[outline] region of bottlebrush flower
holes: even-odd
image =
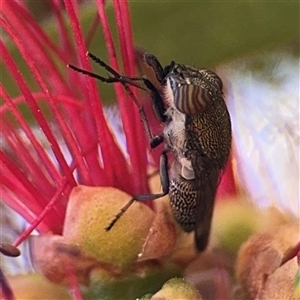
[[[28,238],[34,229],[40,235],[31,239],[31,252],[33,264],[52,282],[71,287],[73,298],[81,299],[79,284],[96,287],[86,292],[87,297],[97,295],[98,286],[110,282],[109,290],[115,292],[116,285],[130,282],[135,288],[143,283],[144,278],[151,279],[151,291],[157,290],[165,280],[179,273],[181,268],[165,257],[173,251],[180,231],[164,201],[157,200],[156,212],[144,204],[135,203],[109,233],[104,229],[133,194],[145,194],[150,192],[148,171],[150,159],[155,167],[157,153],[150,157],[148,145],[138,110],[130,97],[120,84],[115,85],[115,92],[119,110],[114,110],[119,114],[121,130],[115,128],[119,116],[110,117],[101,104],[102,100],[94,79],[75,72],[65,66],[70,63],[91,71],[79,17],[80,11],[74,1],[65,0],[63,4],[54,0],[50,2],[52,16],[56,21],[58,37],[53,41],[31,14],[27,7],[18,1],[6,1],[2,2],[0,23],[5,35],[0,44],[3,67],[6,73],[5,80],[13,85],[1,83],[0,92],[3,101],[0,109],[1,117],[1,199],[30,224],[10,246],[2,243],[2,253],[12,254],[20,244]],[[131,27],[127,1],[113,1],[121,49],[124,74],[131,76],[135,75],[135,62]],[[49,297],[58,297],[66,292],[53,287],[35,274],[29,274],[19,279],[15,277],[13,289],[16,296],[43,297],[46,292]],[[108,53],[109,63],[115,70],[119,70],[112,38],[105,11],[105,1],[97,1],[98,17],[102,27]],[[13,294],[6,279],[2,277],[2,298],[13,299]],[[191,250],[184,253],[184,259],[176,258],[181,264],[195,255],[191,246]],[[38,285],[42,288],[45,284],[47,292],[33,291],[30,287]],[[21,280],[25,284],[19,292],[17,285]],[[125,145],[120,145],[120,140],[125,137]],[[20,58],[26,66],[20,67]]]
[[[3,120],[2,137],[4,146],[1,153],[4,173],[2,189],[7,203],[31,222],[49,205],[49,198],[54,200],[40,223],[35,226],[41,233],[51,231],[58,234],[62,233],[62,229],[68,197],[72,188],[80,184],[95,186],[114,186],[131,194],[149,192],[147,180],[147,143],[136,108],[127,98],[121,87],[116,87],[120,104],[120,108],[129,159],[126,159],[109,127],[102,108],[100,95],[93,80],[67,69],[65,64],[76,61],[86,69],[90,69],[83,38],[74,5],[66,0],[65,6],[75,35],[76,45],[71,43],[59,4],[53,0],[53,10],[60,26],[61,39],[56,46],[31,17],[25,8],[13,1],[6,1],[1,9],[7,13],[2,14],[1,25],[16,45],[29,68],[37,86],[34,92],[25,81],[18,69],[5,44],[1,43],[3,63],[22,94],[17,99],[13,99],[2,85],[1,92],[5,104],[0,108]],[[29,125],[18,108],[20,104],[26,105],[35,121]],[[124,68],[130,75],[134,71],[133,58],[126,58]],[[126,40],[126,56],[132,49],[132,45]],[[99,3],[99,10],[103,9],[103,3]],[[114,51],[111,47],[110,56],[114,56]],[[117,68],[115,59],[111,64]],[[56,223],[52,223],[55,214]],[[133,127],[137,138],[132,133]],[[37,128],[35,133],[31,128]],[[45,144],[41,144],[42,137]]]
[[[55,39],[51,38],[33,17],[25,4],[16,0],[2,1],[0,19],[3,37],[0,43],[3,74],[0,89],[1,99],[0,176],[1,200],[26,219],[30,226],[14,241],[6,240],[18,248],[25,239],[30,241],[32,262],[45,276],[35,273],[6,278],[0,269],[1,298],[45,298],[66,298],[70,296],[64,287],[68,286],[74,299],[91,298],[99,298],[100,292],[110,298],[135,297],[142,294],[157,291],[167,279],[181,273],[182,269],[195,255],[192,238],[182,235],[169,210],[167,197],[147,206],[136,202],[108,234],[104,229],[133,194],[144,194],[160,188],[155,178],[149,179],[149,165],[155,169],[159,150],[150,153],[139,113],[133,101],[120,84],[114,86],[118,105],[109,110],[101,105],[107,99],[101,96],[94,79],[67,69],[66,64],[74,64],[86,70],[91,70],[86,44],[90,41],[96,25],[101,24],[111,66],[129,76],[136,75],[132,33],[127,2],[114,0],[113,4],[117,26],[123,66],[119,68],[104,7],[104,1],[96,1],[95,20],[84,41],[80,19],[81,7],[74,1],[50,1],[51,16],[55,21]],[[299,116],[293,100],[284,88],[280,94],[275,88],[253,87],[260,78],[253,80],[240,72],[242,64],[238,62],[223,77],[234,83],[228,94],[235,141],[234,158],[240,179],[258,207],[275,203],[295,214],[297,207],[297,172],[284,159],[282,153],[296,145],[295,117],[288,115],[282,122],[292,135],[284,135],[275,125],[285,112],[293,112],[292,116]],[[279,229],[295,219],[275,212],[268,225],[266,214],[247,205],[229,201],[217,207],[215,216],[216,230],[212,229],[212,240],[216,240],[214,247],[199,257],[200,262],[194,264],[196,282],[207,286],[209,281],[219,282],[215,297],[230,298],[228,272],[232,272],[233,260],[229,266],[227,255],[234,256],[239,249],[236,274],[247,298],[262,295],[268,297],[284,290],[276,283],[288,279],[288,293],[294,293],[294,271],[290,267],[297,268],[296,256],[286,262],[291,250],[298,250],[297,229],[286,227],[296,237],[281,245],[290,235]],[[169,281],[155,297],[188,291],[186,295],[199,296],[189,285],[176,279]],[[230,163],[223,176],[218,195],[236,194]],[[265,111],[272,113],[269,107],[275,108],[278,112],[273,123],[267,122]],[[18,255],[17,249],[3,243],[1,249],[5,254]],[[240,250],[240,245],[249,235],[261,230],[267,230],[253,237]],[[267,248],[277,259],[265,264],[267,256],[263,250]],[[247,88],[251,90],[254,101],[245,95]],[[273,102],[279,95],[283,99],[280,105]],[[32,230],[38,231],[39,236],[29,237]],[[288,74],[289,68],[284,65],[279,68]],[[199,267],[212,270],[200,274]],[[283,183],[288,176],[289,189]],[[294,83],[287,78],[288,85]],[[265,94],[266,89],[273,94]]]
[[[112,118],[102,105],[103,101],[94,79],[75,72],[65,66],[70,63],[91,71],[91,65],[86,55],[87,49],[79,19],[80,10],[75,1],[66,0],[62,3],[55,0],[51,1],[51,13],[57,27],[56,40],[52,39],[32,16],[27,6],[15,0],[2,2],[0,23],[5,35],[0,43],[3,68],[6,72],[0,87],[2,101],[0,109],[2,123],[0,161],[1,173],[1,199],[31,225],[11,244],[17,248],[35,229],[40,235],[31,239],[31,252],[33,263],[52,282],[71,287],[74,298],[80,299],[79,284],[95,287],[86,291],[87,297],[98,296],[100,286],[110,292],[118,290],[124,293],[129,283],[135,288],[144,284],[144,277],[153,291],[157,290],[166,279],[180,273],[181,267],[195,256],[191,238],[182,252],[176,253],[180,230],[174,221],[166,202],[159,200],[147,206],[136,202],[109,233],[103,230],[133,194],[145,194],[151,192],[148,173],[150,162],[155,168],[159,151],[149,154],[148,144],[137,107],[120,84],[114,85],[118,108],[111,109]],[[127,76],[135,76],[135,62],[132,33],[127,1],[113,1],[123,65],[119,68],[103,1],[99,0],[97,4],[97,19],[101,25],[108,53],[109,63],[115,70],[122,69]],[[21,282],[28,282],[27,286],[46,286],[48,296],[57,297],[57,289],[36,274],[28,274]],[[228,169],[219,193],[235,193],[230,165]],[[3,297],[12,300],[13,294],[4,276],[1,282]],[[2,252],[12,253],[15,249],[3,244]],[[18,298],[17,290],[14,284],[13,289]],[[25,289],[23,285],[21,292],[24,297]],[[65,290],[58,292],[65,295]],[[139,93],[133,88],[133,93]]]

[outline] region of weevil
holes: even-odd
[[[106,83],[119,82],[124,86],[138,106],[147,133],[150,138],[150,147],[154,148],[164,142],[164,148],[161,154],[159,171],[162,187],[162,192],[158,194],[136,195],[125,205],[105,229],[109,231],[134,201],[153,200],[169,194],[171,207],[175,218],[185,232],[195,231],[195,244],[198,251],[203,251],[207,246],[209,239],[215,196],[220,177],[228,159],[231,143],[231,125],[230,116],[223,97],[222,89],[223,85],[219,76],[212,71],[202,68],[196,68],[172,61],[169,65],[163,68],[156,57],[151,54],[145,54],[144,58],[147,65],[152,68],[161,89],[157,89],[152,81],[144,77],[137,78],[122,76],[104,62],[92,54],[88,53],[91,58],[107,70],[111,74],[108,78],[68,65],[77,71],[96,78]],[[163,130],[160,134],[152,136],[144,110],[131,91],[129,86],[133,86],[149,91],[155,113],[159,121],[164,125]],[[169,167],[167,152],[173,152],[174,160]]]

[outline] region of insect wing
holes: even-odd
[[[209,163],[200,173],[196,171],[195,174],[195,181],[197,185],[197,197],[195,222],[195,241],[196,247],[199,251],[203,251],[206,249],[209,239],[212,217],[213,213],[214,203],[216,192],[220,177],[220,171],[215,165],[209,166]],[[199,170],[199,168],[195,168],[195,170]]]

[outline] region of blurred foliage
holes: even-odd
[[[269,49],[293,40],[298,40],[299,34],[299,3],[294,2],[256,1],[204,1],[162,1],[158,2],[144,1],[131,1],[132,18],[136,44],[155,54],[166,64],[173,59],[184,63],[207,67],[225,61],[256,51],[264,49]]]
[[[258,1],[254,2],[242,1],[221,2],[217,1],[155,1],[131,0],[130,4],[135,44],[146,51],[153,53],[161,60],[162,64],[167,64],[172,60],[196,66],[208,67],[246,55],[264,50],[268,51],[280,46],[293,44],[297,54],[299,53],[299,3],[290,1]],[[28,1],[32,8],[33,13],[47,30],[54,40],[57,35],[57,26],[51,19],[47,1],[36,1]],[[87,32],[97,13],[94,1],[82,1],[81,18],[83,30]],[[88,49],[102,58],[106,60],[105,44],[100,25]],[[1,80],[12,96],[20,94],[11,79],[3,69]],[[18,56],[17,51],[12,49],[13,55],[25,77],[32,83],[33,81],[22,59]],[[108,0],[107,9],[113,34],[116,38],[116,31],[112,7],[112,3]],[[106,94],[102,84],[101,89],[103,93],[104,99],[111,98],[111,94]],[[33,90],[37,88],[33,83],[32,85]],[[95,68],[96,73],[101,68]],[[64,63],[72,63],[72,60]],[[60,66],[63,71],[64,66]]]
[[[178,276],[182,276],[181,272],[178,267],[172,265],[168,265],[162,269],[158,268],[157,271],[151,270],[153,271],[140,274],[136,276],[132,274],[132,275],[125,276],[114,279],[113,278],[107,279],[100,277],[97,281],[97,278],[94,278],[92,284],[84,292],[85,299],[89,299],[114,300],[135,299],[142,296],[147,293],[153,293],[160,289],[163,284],[170,278]]]

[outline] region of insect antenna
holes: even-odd
[[[121,75],[99,58],[88,51],[87,53],[88,56],[112,75],[113,76],[104,77],[92,72],[82,69],[70,64],[66,65],[70,68],[78,72],[106,83],[121,83],[127,92],[134,102],[137,107],[147,135],[150,145],[154,138],[149,126],[149,123],[142,105],[138,100],[130,88],[130,85],[149,92],[149,80],[139,77],[129,77]],[[129,200],[120,210],[115,216],[110,223],[104,230],[109,231],[119,219],[136,200],[140,201],[143,200],[153,199],[162,196],[160,195],[145,195],[145,199],[140,199],[142,195],[137,195]],[[138,83],[142,81],[145,85],[146,84],[147,89]]]
[[[142,105],[138,100],[130,88],[130,85],[136,87],[145,91],[150,91],[137,82],[140,81],[145,81],[145,79],[140,77],[129,77],[120,75],[119,73],[112,68],[99,58],[91,53],[87,51],[87,55],[94,61],[114,76],[112,77],[110,76],[106,78],[97,74],[77,67],[71,64],[69,64],[66,66],[78,72],[101,81],[105,83],[118,83],[118,82],[122,84],[126,91],[132,99],[137,107],[149,142],[153,139],[153,135],[150,129],[148,120],[146,114]]]

